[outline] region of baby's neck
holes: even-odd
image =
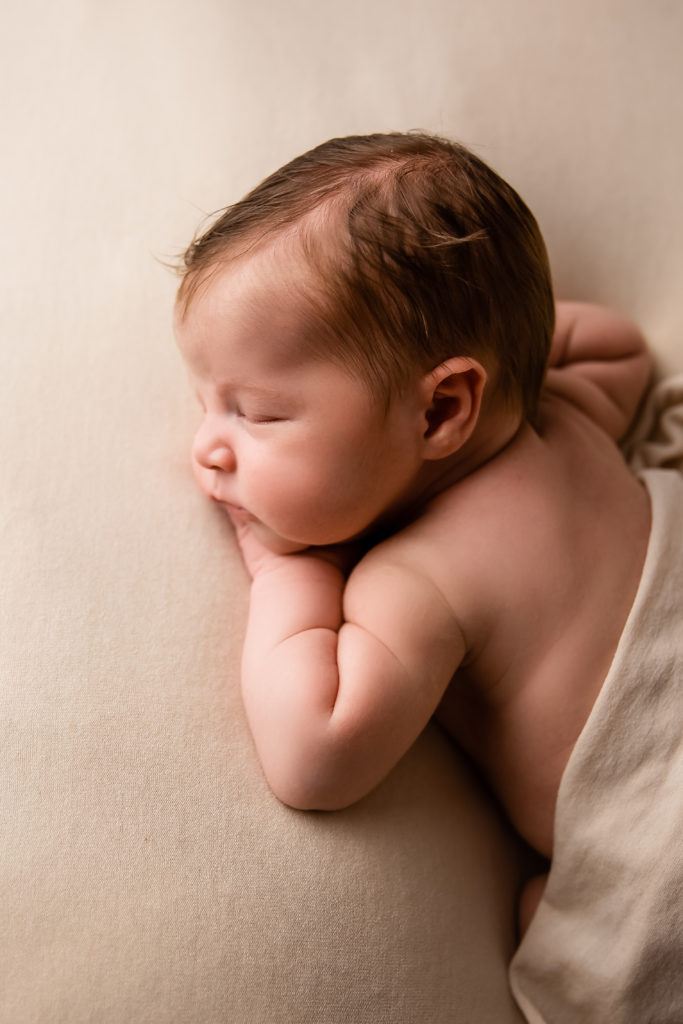
[[[389,509],[374,526],[382,530],[386,528],[393,530],[418,517],[428,503],[499,455],[514,439],[525,421],[518,413],[501,410],[481,418],[469,439],[460,449],[443,459],[424,461],[409,491],[395,508]]]
[[[502,409],[481,417],[472,435],[463,447],[446,459],[431,464],[435,478],[444,480],[443,489],[451,486],[472,473],[490,461],[504,450],[516,436],[525,420],[517,412]]]

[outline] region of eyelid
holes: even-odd
[[[246,402],[246,410],[233,395],[216,395],[216,402],[221,409],[221,413],[232,415],[251,424],[258,425],[278,422],[286,420],[289,416],[269,413],[261,414],[256,410],[249,410],[250,402]],[[194,391],[196,399],[202,410],[206,414],[208,410],[208,405],[202,397],[198,387]],[[214,406],[214,401],[211,401],[210,405]]]
[[[237,415],[242,417],[252,424],[259,425],[280,422],[285,418],[281,416],[253,414],[249,415],[238,410]]]

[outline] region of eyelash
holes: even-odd
[[[239,407],[237,406],[233,408],[233,412],[236,417],[254,425],[259,425],[280,422],[285,418],[280,416],[270,416],[268,415],[260,416],[256,414],[248,415]],[[206,407],[198,392],[195,392],[197,400],[203,412],[206,412]]]
[[[253,415],[249,416],[239,409],[234,410],[238,418],[244,419],[249,423],[255,425],[260,425],[278,422],[283,418],[275,416],[265,416]]]

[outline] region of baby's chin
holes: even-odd
[[[260,542],[269,550],[275,554],[285,555],[300,552],[307,549],[310,545],[285,538],[271,530],[262,523],[256,522],[253,527],[256,534]]]
[[[250,516],[251,527],[259,541],[270,551],[276,554],[286,555],[301,552],[310,548],[329,548],[350,543],[361,538],[363,533],[348,537],[336,537],[332,536],[322,537],[312,537],[309,541],[293,540],[280,535],[260,520]]]
[[[263,539],[263,543],[272,553],[284,555],[297,553],[307,549],[311,545],[291,541],[276,535],[271,536]]]

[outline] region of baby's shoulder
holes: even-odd
[[[466,629],[468,623],[476,623],[492,607],[491,596],[498,588],[498,580],[513,556],[515,522],[518,530],[525,519],[523,488],[492,464],[484,477],[471,476],[445,489],[432,499],[410,523],[376,546],[369,554],[368,568],[383,572],[387,566],[400,567],[407,576],[421,576],[443,595],[458,622]]]
[[[459,619],[489,618],[492,609],[505,609],[510,593],[520,593],[525,581],[551,571],[564,536],[562,525],[573,514],[568,507],[571,499],[561,458],[557,457],[556,446],[529,428],[506,449],[475,471],[442,490],[422,509],[421,514],[376,551],[377,560],[389,558],[411,566],[431,578],[447,598]]]
[[[478,561],[495,556],[497,545],[506,542],[511,536],[529,528],[528,512],[543,508],[556,488],[557,461],[547,442],[529,427],[525,427],[507,447],[474,471],[441,490],[425,507],[405,535],[407,545],[419,545],[421,549],[432,547],[443,554],[445,540],[458,557]],[[484,547],[475,542],[480,536],[487,539]]]
[[[643,516],[642,488],[633,477],[614,441],[592,426],[587,418],[559,400],[557,412],[552,407],[543,430],[526,425],[512,443],[482,466],[439,493],[409,527],[394,539],[402,557],[421,567],[445,595],[459,620],[488,628],[497,623],[536,616],[560,604],[573,587],[579,592],[599,552],[618,569],[629,534],[640,529]]]

